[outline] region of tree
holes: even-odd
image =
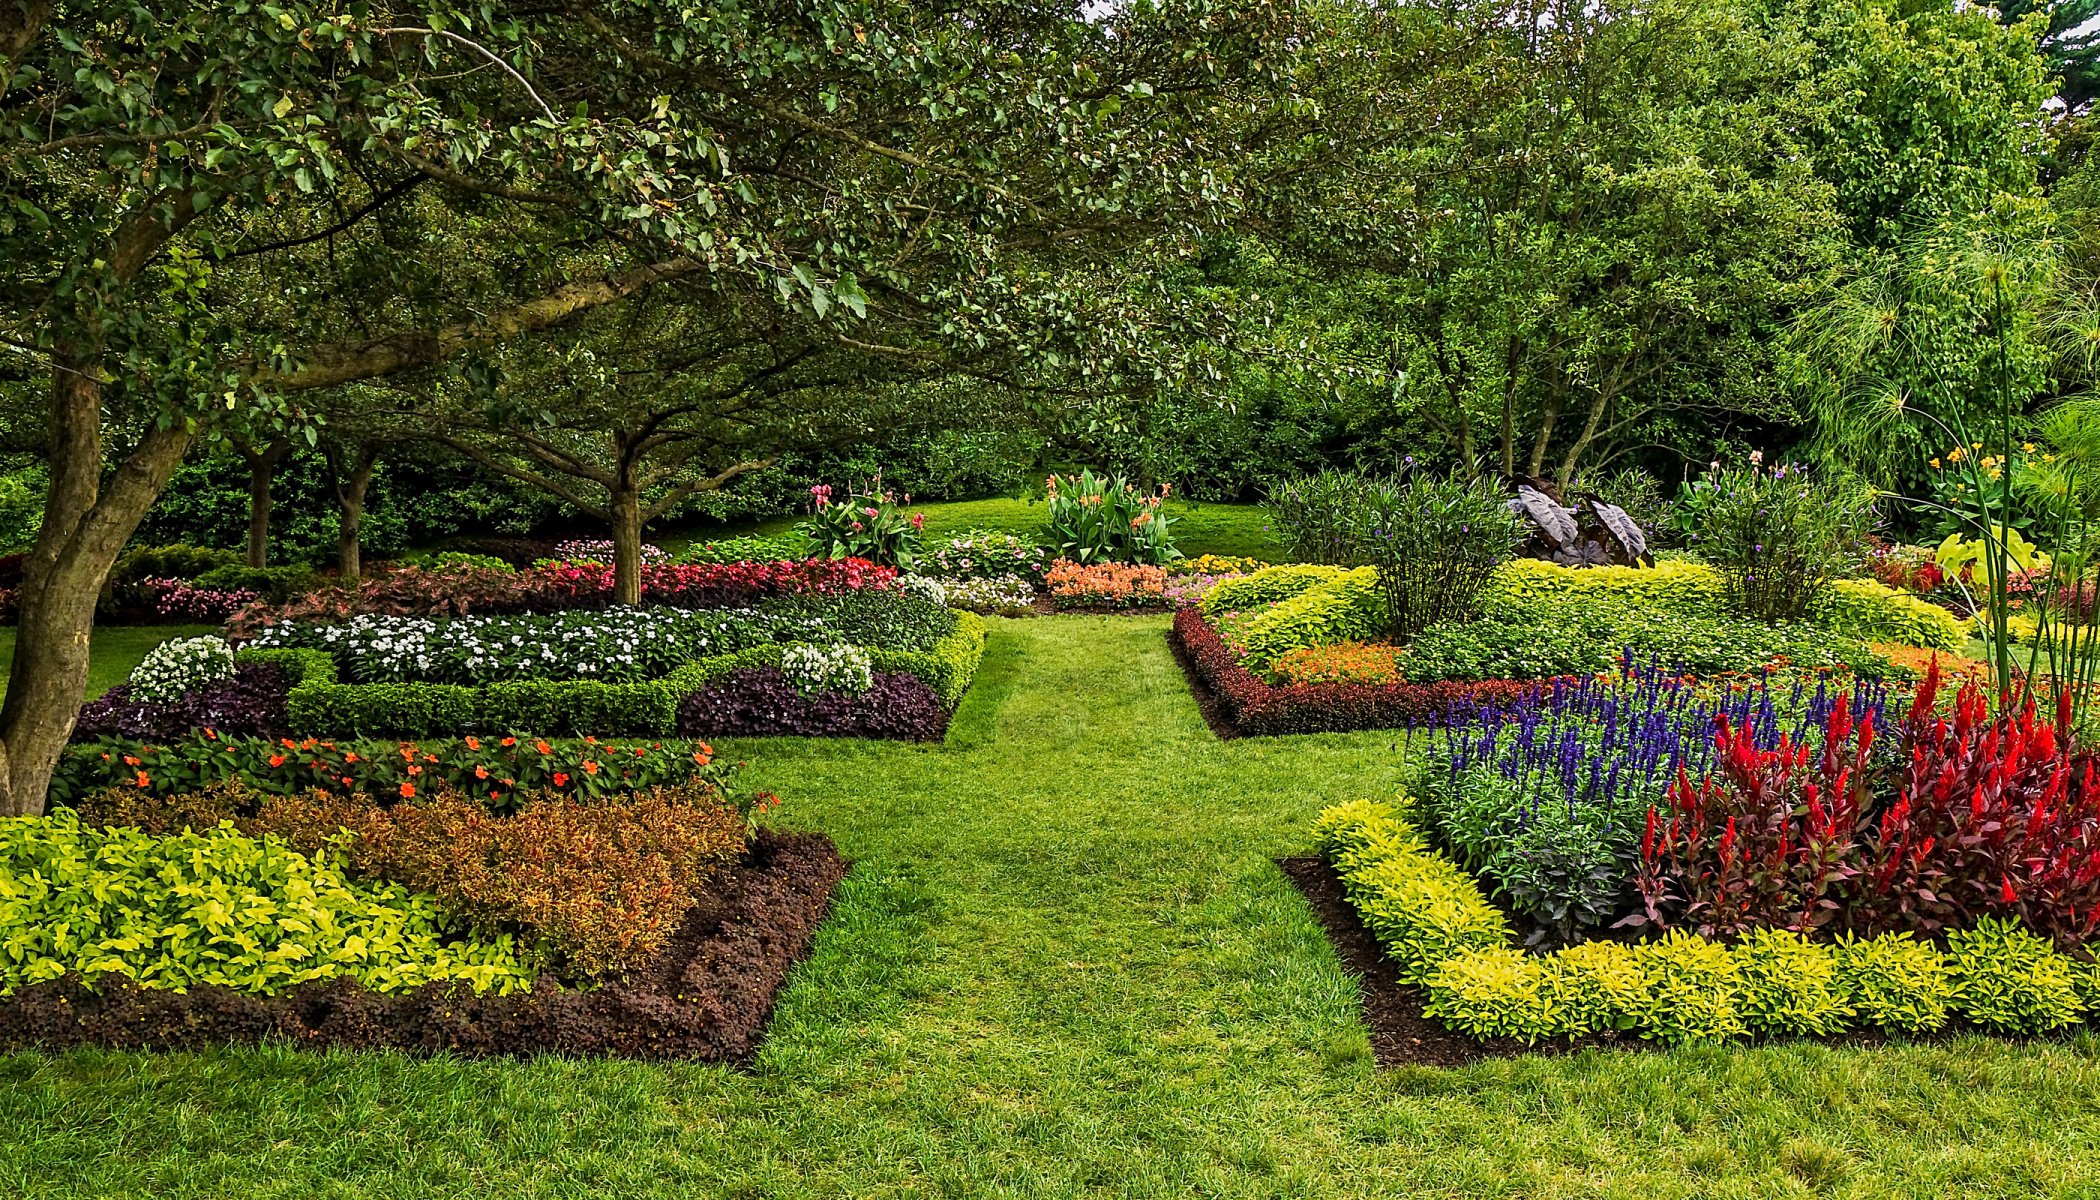
[[[1212,164],[1231,156],[1195,130],[1205,91],[1273,60],[1289,20],[1269,6],[1192,1],[1081,19],[1060,6],[996,3],[967,15],[826,1],[694,9],[627,0],[459,6],[288,0],[264,10],[193,0],[143,6],[106,0],[10,0],[0,7],[0,340],[48,377],[51,478],[41,536],[25,564],[17,648],[0,724],[0,812],[37,812],[83,687],[93,599],[127,538],[191,445],[231,410],[252,430],[296,427],[291,396],[368,380],[415,375],[681,280],[717,275],[763,281],[779,306],[845,325],[878,293],[935,314],[954,343],[1008,336],[1012,316],[1056,279],[1008,251],[1054,254],[1081,237],[1097,244],[1201,221],[1233,191]]]

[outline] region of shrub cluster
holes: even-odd
[[[1148,494],[1121,476],[1096,476],[1089,468],[1076,477],[1052,475],[1045,480],[1047,495],[1046,539],[1059,557],[1081,564],[1120,563],[1164,566],[1180,557],[1169,529],[1174,520],[1162,512],[1170,490],[1163,485],[1157,493]]]
[[[1419,682],[1499,678],[1534,679],[1607,672],[1627,663],[1654,663],[1676,673],[1704,676],[1756,671],[1786,664],[1799,668],[1842,668],[1878,677],[1890,671],[1886,660],[1861,639],[1804,624],[1770,624],[1745,620],[1636,611],[1607,605],[1595,610],[1572,608],[1549,618],[1489,619],[1433,626],[1418,636],[1406,652],[1402,665],[1408,677]]]
[[[533,975],[504,935],[474,941],[448,938],[435,901],[394,883],[351,880],[326,846],[309,858],[276,839],[249,837],[227,827],[157,836],[129,826],[95,830],[62,809],[48,816],[0,822],[0,878],[20,883],[0,890],[0,994],[64,976],[122,975],[150,988],[174,989],[214,984],[266,995],[319,980],[347,978],[383,994],[438,981],[462,981],[481,991],[528,987]]]
[[[947,582],[1019,578],[1030,587],[1043,583],[1050,566],[1051,556],[1046,549],[1020,536],[998,531],[974,529],[935,544],[920,557],[916,568],[929,575]]]
[[[165,704],[176,702],[192,691],[232,679],[235,673],[234,651],[224,639],[213,636],[165,641],[149,650],[127,679],[128,694],[138,702]]]
[[[1821,943],[1784,929],[1758,931],[1729,946],[1682,930],[1639,944],[1587,942],[1543,956],[1509,947],[1507,926],[1468,879],[1387,805],[1359,801],[1327,809],[1315,823],[1315,838],[1365,922],[1393,959],[1402,979],[1423,986],[1425,1013],[1474,1036],[1537,1040],[1623,1030],[1675,1045],[1749,1036],[1826,1035],[1865,1025],[1912,1035],[1936,1030],[1951,1012],[1993,1032],[2034,1033],[2064,1027],[2091,1011],[2100,994],[2094,965],[2074,962],[2019,925],[1990,918],[1950,935],[1945,953],[1905,933]]]
[[[949,606],[975,612],[1005,615],[1018,615],[1034,612],[1035,588],[1025,576],[1009,575],[952,580],[946,583]]]

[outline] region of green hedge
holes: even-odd
[[[1590,941],[1544,956],[1513,948],[1507,926],[1473,879],[1437,852],[1388,805],[1358,801],[1326,809],[1314,823],[1316,845],[1333,864],[1351,901],[1394,960],[1402,979],[1424,987],[1425,1013],[1474,1036],[1538,1039],[1622,1029],[1674,1045],[1746,1036],[1828,1035],[1863,1026],[1911,1035],[1935,1031],[1953,1014],[1991,1031],[2028,1035],[2064,1027],[2100,1010],[2100,964],[2077,963],[2017,924],[1986,918],[1975,929],[1950,933],[1946,952],[1903,933],[1825,943],[1780,930],[1757,931],[1731,947],[1680,931],[1638,945]]]
[[[1961,621],[1945,608],[1871,580],[1833,580],[1811,604],[1810,617],[1820,627],[1869,641],[1898,643],[1946,652],[1960,651],[1966,639]]]
[[[1318,585],[1332,581],[1345,573],[1345,569],[1337,566],[1292,564],[1264,568],[1242,577],[1222,580],[1206,593],[1199,606],[1205,618],[1214,619],[1227,612],[1246,611],[1288,599]]]
[[[1722,576],[1710,566],[1697,562],[1665,561],[1648,568],[1617,566],[1571,568],[1538,559],[1516,559],[1498,566],[1481,594],[1482,610],[1537,611],[1541,606],[1556,607],[1571,601],[1611,601],[1685,615],[1718,616],[1726,613]]]
[[[338,737],[361,735],[435,736],[467,730],[527,730],[548,735],[669,736],[675,733],[679,706],[687,696],[733,670],[779,665],[782,646],[768,645],[688,663],[659,678],[631,683],[578,680],[495,681],[477,686],[422,683],[339,683],[335,663],[327,653],[308,649],[242,651],[240,662],[275,662],[294,678],[287,706],[288,723],[295,734]],[[961,612],[953,630],[927,651],[868,649],[874,670],[917,675],[953,710],[968,687],[982,658],[987,625],[981,616]]]

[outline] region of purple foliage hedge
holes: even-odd
[[[798,693],[777,668],[737,670],[686,698],[680,707],[677,729],[680,736],[788,735],[938,741],[944,736],[950,715],[935,692],[918,677],[905,673],[875,673],[870,691],[859,696],[828,692],[809,699]]]
[[[273,663],[238,666],[233,678],[204,686],[171,703],[159,704],[131,700],[129,685],[119,685],[81,708],[71,740],[79,743],[105,737],[120,737],[145,740],[170,740],[206,727],[224,734],[282,736],[288,731],[287,704],[290,682],[283,668]]]

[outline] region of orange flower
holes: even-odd
[[[282,767],[286,760],[284,754],[273,754],[268,761],[270,766],[274,768]]]
[[[422,765],[412,764],[407,767],[407,773],[412,776],[420,775],[423,771]]]
[[[399,791],[400,796],[405,799],[413,798],[416,794],[416,790],[413,783],[404,781],[400,786]]]
[[[541,755],[546,755],[551,753],[551,746],[544,740],[540,740],[535,743],[535,748]]]
[[[556,772],[553,776],[553,782],[557,788],[564,787],[568,785],[570,778],[566,773],[560,772]]]
[[[141,761],[138,757],[131,755],[125,755],[123,759],[124,763],[135,768],[141,765]]]
[[[355,752],[345,752],[343,760],[346,764],[351,764],[360,761],[360,757]]]
[[[516,745],[516,737],[507,736],[501,739],[500,745],[504,747],[510,747]]]
[[[141,771],[136,774],[135,785],[138,789],[145,789],[151,786],[151,782],[150,777],[145,772]]]
[[[478,780],[484,780],[488,778],[489,773],[485,765],[477,765],[475,768],[475,775]]]
[[[590,760],[585,760],[582,765],[586,774],[594,776],[598,774],[600,769],[599,765],[596,761]]]
[[[476,751],[480,750],[481,746],[478,738],[470,735],[464,739],[464,743],[469,750]]]
[[[353,781],[352,777],[346,775],[340,777],[342,785],[346,787],[349,787],[353,785]]]

